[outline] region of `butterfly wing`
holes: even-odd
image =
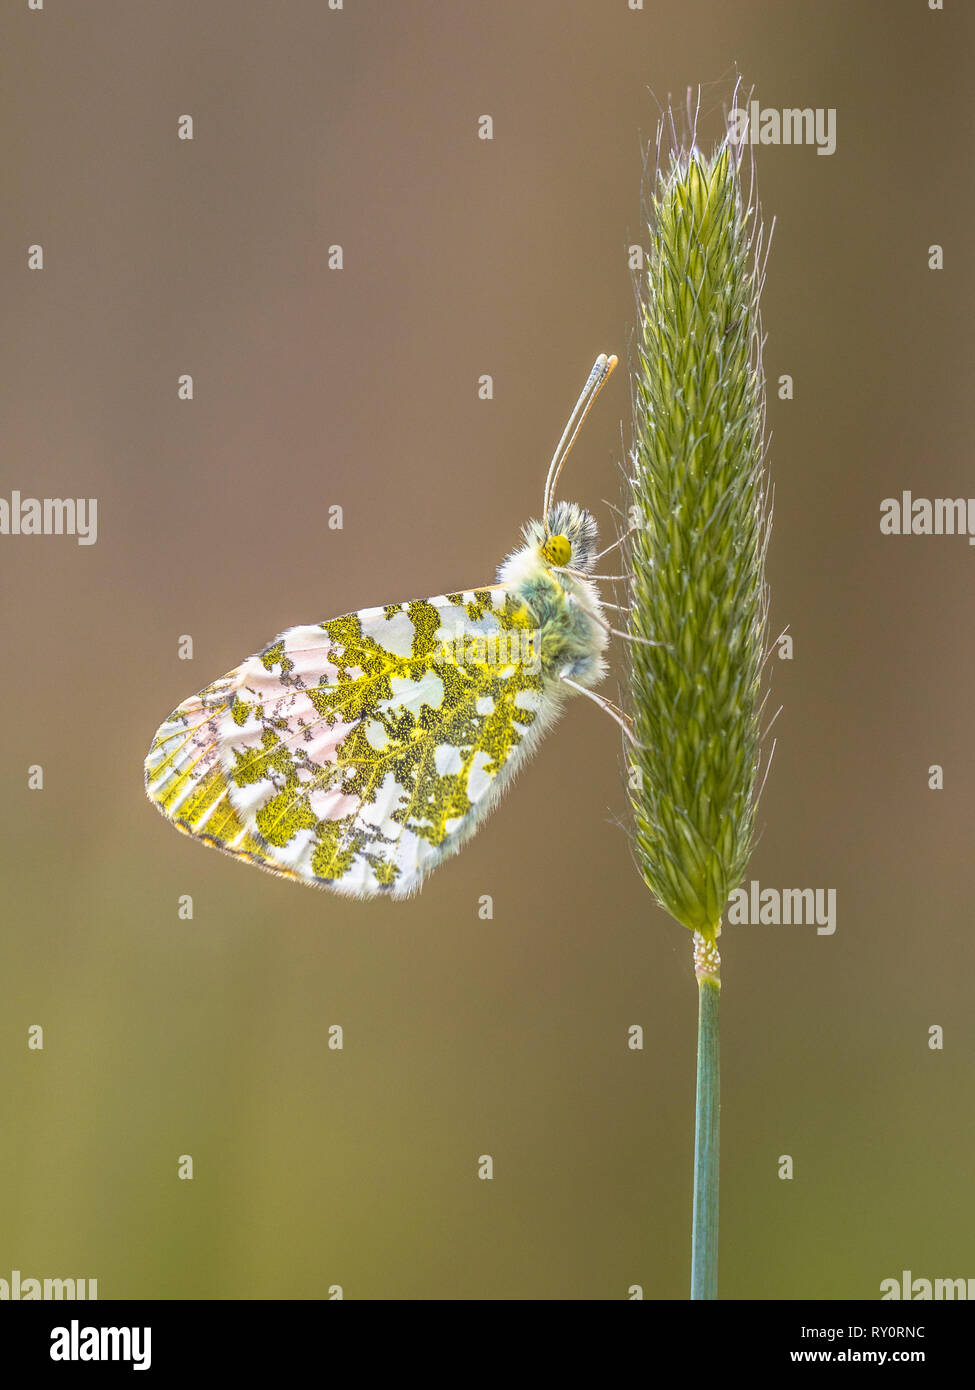
[[[147,794],[176,826],[214,846],[276,872],[360,897],[384,892],[399,898],[417,890],[424,874],[468,839],[559,709],[559,697],[543,689],[540,639],[533,614],[509,587],[496,587],[352,613],[320,624],[291,628],[258,654],[180,705],[158,731],[145,762]]]

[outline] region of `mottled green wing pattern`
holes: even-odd
[[[146,760],[147,794],[179,829],[273,871],[356,896],[409,894],[418,888],[425,873],[464,842],[493,804],[554,713],[553,698],[544,696],[536,619],[511,589],[496,587],[360,611],[321,624],[291,628],[265,649],[178,707],[158,731]]]

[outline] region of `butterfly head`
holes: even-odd
[[[597,543],[597,525],[591,513],[574,503],[559,502],[554,504],[548,514],[546,527],[538,522],[531,521],[525,531],[526,540],[536,547],[546,565],[589,572],[594,565]]]

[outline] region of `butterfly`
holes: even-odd
[[[144,764],[147,796],[179,830],[272,872],[352,896],[406,897],[418,890],[426,874],[472,836],[573,693],[587,694],[623,724],[620,711],[592,690],[606,673],[605,651],[611,632],[594,580],[597,555],[597,526],[591,514],[577,504],[553,501],[561,467],[590,408],[618,359],[600,353],[570,416],[547,473],[541,520],[525,524],[522,544],[500,565],[496,584],[357,611],[318,624],[293,627],[239,666],[179,705],[157,731]]]

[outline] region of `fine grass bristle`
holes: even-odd
[[[639,313],[633,381],[634,424],[631,486],[631,633],[664,645],[632,642],[632,711],[638,747],[630,782],[638,866],[659,903],[677,920],[713,943],[728,897],[740,885],[752,848],[759,777],[761,685],[767,635],[764,567],[769,518],[764,473],[764,386],[759,309],[762,238],[756,204],[742,191],[740,151],[725,141],[708,157],[695,148],[673,150],[648,191],[649,252],[638,282]]]

